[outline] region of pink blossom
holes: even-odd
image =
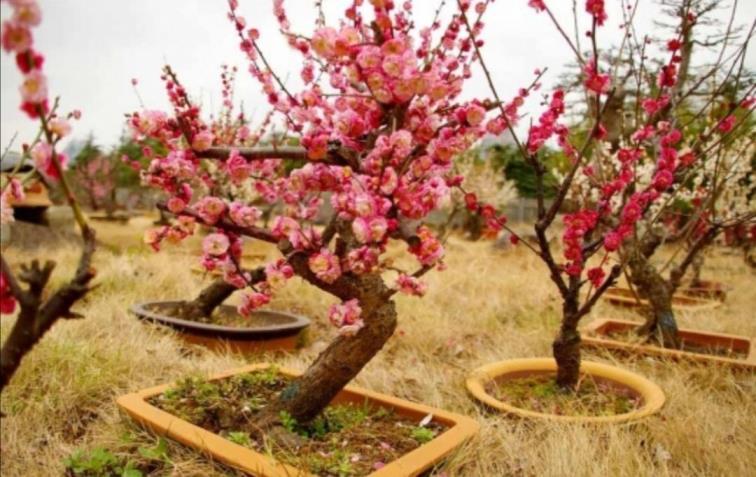
[[[672,173],[668,170],[660,170],[655,176],[653,180],[653,186],[657,191],[662,192],[668,189],[674,181],[674,177]]]
[[[16,305],[16,299],[12,294],[10,289],[10,285],[4,273],[0,272],[0,313],[5,314],[10,314],[14,312]]]
[[[225,166],[232,181],[237,184],[245,180],[252,172],[252,168],[244,158],[239,153],[237,148],[233,148],[230,153],[228,158],[225,162]]]
[[[224,201],[216,197],[209,196],[201,199],[195,204],[195,209],[205,223],[211,225],[216,223],[221,217],[226,210],[226,205]]]
[[[365,325],[361,317],[362,310],[357,299],[351,299],[340,304],[334,304],[329,309],[329,319],[333,325],[339,328],[340,334],[350,336],[355,334]]]
[[[435,264],[444,256],[444,249],[441,243],[429,228],[422,226],[415,232],[420,241],[417,245],[410,247],[410,251],[418,260],[423,265],[431,266]]]
[[[28,26],[18,22],[12,21],[5,21],[2,26],[2,47],[7,52],[14,52],[21,53],[30,49],[32,45],[32,36]]]
[[[252,206],[247,206],[240,202],[232,202],[229,206],[229,216],[235,224],[245,227],[252,227],[262,215],[262,211],[256,207]]]
[[[174,196],[167,200],[166,205],[170,212],[176,214],[182,212],[186,208],[187,202],[182,199],[178,197]]]
[[[12,203],[24,200],[25,194],[23,186],[21,182],[18,178],[12,177],[5,186],[4,189],[0,195],[0,224],[4,224],[12,222],[14,220]]]
[[[41,11],[37,3],[32,0],[20,1],[14,4],[14,12],[13,21],[20,25],[24,25],[29,27],[38,26],[40,23],[42,18]]]
[[[205,151],[211,147],[215,138],[213,134],[209,131],[202,131],[195,135],[192,141],[192,148],[197,151]]]
[[[229,239],[225,234],[217,233],[212,233],[205,237],[202,244],[203,252],[208,255],[217,256],[225,255],[229,249],[230,243]]]
[[[468,123],[472,126],[476,126],[480,124],[483,120],[486,112],[484,108],[476,104],[472,104],[466,108],[465,113],[465,118]]]
[[[243,316],[250,316],[253,311],[269,303],[271,298],[270,295],[262,292],[252,292],[243,294],[241,298],[241,304],[237,307],[237,311]]]
[[[398,276],[395,287],[399,291],[408,295],[417,296],[423,296],[427,290],[427,284],[414,277],[403,273]]]
[[[621,238],[619,234],[615,232],[608,232],[604,237],[604,247],[608,252],[612,252],[617,250],[621,244]]]
[[[584,86],[590,91],[596,94],[603,94],[609,91],[610,83],[610,76],[607,74],[600,74],[598,68],[596,59],[589,59],[586,63],[584,70],[585,78]]]
[[[733,115],[729,115],[723,119],[719,122],[717,126],[717,130],[721,133],[725,134],[731,131],[734,127],[737,118]]]
[[[675,85],[677,81],[676,77],[677,73],[676,66],[673,64],[669,64],[662,67],[658,77],[658,87],[671,87]]]
[[[341,275],[341,269],[339,259],[338,257],[327,249],[323,248],[318,252],[310,256],[308,260],[308,265],[311,271],[321,280],[327,283],[334,283]]]
[[[47,100],[48,93],[47,86],[47,81],[45,76],[40,70],[33,70],[25,76],[23,81],[19,89],[22,97],[23,101],[30,103],[37,104],[41,103]]]
[[[364,246],[355,249],[349,252],[345,260],[344,269],[356,274],[359,275],[371,272],[378,264],[379,251],[372,247]]]
[[[47,142],[40,142],[32,148],[30,152],[30,155],[35,164],[36,169],[52,180],[57,181],[60,177],[58,170],[55,166],[53,159],[53,148]],[[67,155],[60,153],[55,153],[57,159],[62,169],[65,169],[68,159]]]
[[[528,5],[533,8],[537,11],[542,11],[546,9],[546,6],[544,0],[528,0]]]
[[[594,287],[599,287],[602,283],[606,274],[605,274],[604,270],[600,267],[596,267],[588,270],[587,272],[587,276],[590,281]]]
[[[586,11],[594,17],[596,24],[600,26],[604,24],[604,23],[608,17],[605,10],[604,0],[586,0]]]
[[[149,245],[156,251],[158,251],[160,247],[160,243],[162,240],[168,228],[169,227],[158,227],[160,228],[149,229],[144,232],[143,240],[145,244]]]
[[[49,126],[51,131],[61,138],[66,136],[70,133],[71,129],[71,125],[65,118],[55,117],[49,121]]]
[[[266,282],[272,291],[281,288],[289,278],[290,279],[294,274],[293,268],[285,260],[281,259],[275,262],[267,264],[265,268]]]

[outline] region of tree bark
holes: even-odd
[[[317,416],[331,401],[363,368],[381,349],[394,332],[397,322],[397,315],[394,302],[387,298],[389,291],[378,274],[372,274],[356,278],[356,287],[359,291],[357,298],[360,302],[364,326],[353,336],[339,336],[323,351],[305,373],[287,386],[274,401],[270,403],[250,425],[252,432],[261,432],[277,424],[283,411],[301,423],[307,423]]]
[[[24,357],[59,319],[76,318],[81,316],[71,311],[71,307],[89,291],[89,282],[95,277],[95,272],[90,263],[95,250],[95,232],[91,229],[87,228],[82,231],[83,239],[82,252],[76,272],[71,280],[57,289],[47,300],[43,301],[42,296],[55,266],[54,262],[48,261],[41,267],[38,260],[33,260],[30,265],[23,265],[20,277],[22,281],[28,284],[28,290],[23,290],[18,283],[10,267],[5,261],[4,257],[0,257],[2,272],[11,283],[11,289],[20,307],[19,315],[8,337],[0,350],[0,393],[4,389],[18,368]]]
[[[631,271],[630,278],[640,297],[646,299],[649,303],[645,324],[640,328],[639,333],[655,339],[665,347],[679,348],[680,344],[677,325],[672,307],[672,301],[673,291],[667,282],[650,263],[646,257],[638,253],[633,253],[628,261],[628,265]]]
[[[691,265],[692,269],[692,275],[691,286],[696,287],[701,284],[701,274],[705,259],[703,255],[701,254],[694,258]]]
[[[34,326],[35,320],[36,310],[31,307],[21,311],[8,337],[0,350],[0,393],[3,390],[17,370],[25,354],[34,347],[42,335],[35,332]]]
[[[581,357],[580,349],[581,339],[577,326],[579,319],[577,296],[572,296],[565,300],[563,307],[563,315],[562,322],[559,333],[553,343],[552,346],[553,355],[557,364],[557,370],[556,381],[558,386],[567,390],[571,390],[576,387],[579,377]]]
[[[196,320],[205,317],[211,316],[214,310],[220,305],[238,289],[234,286],[221,279],[217,279],[204,289],[200,293],[194,300],[185,302],[183,309],[184,318],[191,320]]]

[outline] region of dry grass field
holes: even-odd
[[[756,376],[715,368],[643,358],[620,358],[586,351],[585,358],[616,364],[644,375],[660,385],[669,399],[660,414],[636,424],[604,426],[560,425],[512,420],[478,406],[467,394],[463,382],[470,371],[483,364],[507,358],[546,356],[558,322],[558,299],[542,264],[523,247],[496,251],[489,242],[468,242],[452,237],[447,247],[448,270],[428,274],[430,291],[424,299],[397,297],[400,318],[399,331],[356,380],[361,386],[475,417],[483,425],[480,434],[430,475],[463,476],[742,476],[753,475],[756,461]],[[173,333],[138,322],[126,309],[136,301],[192,297],[206,280],[189,270],[195,262],[188,253],[152,253],[140,246],[141,222],[127,226],[97,225],[105,244],[96,254],[97,288],[77,309],[87,318],[58,323],[26,359],[2,397],[1,474],[8,477],[62,475],[64,459],[75,450],[102,447],[136,461],[150,459],[143,449],[156,446],[157,438],[139,428],[117,410],[115,398],[124,393],[173,380],[187,374],[215,372],[264,360],[303,370],[327,342],[332,331],[324,320],[331,298],[295,278],[270,306],[299,313],[314,319],[308,347],[298,352],[244,357],[212,352],[183,344]],[[678,314],[681,326],[756,337],[756,277],[738,256],[714,249],[708,259],[703,277],[721,280],[733,287],[726,305],[712,312]],[[167,454],[154,463],[153,475],[188,476],[237,475],[234,471],[170,441]],[[60,264],[55,276],[59,281],[74,268],[78,253],[75,247],[63,244],[52,247],[50,253]],[[631,313],[600,304],[591,317],[632,317]],[[13,264],[32,256],[35,252],[11,247],[3,251]],[[6,337],[14,318],[2,317],[2,336]]]

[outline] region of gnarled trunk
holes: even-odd
[[[367,275],[357,279],[361,294],[357,297],[360,301],[364,326],[354,336],[339,336],[323,351],[305,373],[287,386],[274,401],[269,404],[251,424],[251,432],[258,432],[278,424],[282,410],[287,413],[299,422],[309,422],[319,414],[331,401],[363,368],[381,349],[394,332],[397,322],[397,316],[394,302],[386,298],[388,290],[379,275]]]
[[[204,289],[200,293],[195,299],[184,304],[183,311],[186,319],[193,320],[211,316],[214,310],[228,298],[237,288],[222,279],[217,279]]]
[[[692,261],[691,268],[692,266],[691,275],[692,275],[691,282],[691,286],[695,287],[700,286],[701,282],[701,275],[703,266],[705,259],[703,255],[699,253]]]
[[[679,348],[680,344],[677,325],[672,307],[672,301],[673,291],[666,280],[662,277],[650,263],[646,257],[636,253],[632,255],[628,262],[631,272],[631,281],[640,296],[648,301],[649,305],[646,321],[638,333],[655,339],[665,347]]]
[[[559,387],[570,390],[575,388],[579,378],[580,364],[581,360],[580,347],[581,339],[577,327],[579,318],[577,300],[576,296],[571,299],[566,300],[563,306],[563,315],[562,322],[559,333],[553,343],[552,348],[553,354],[557,364],[557,372],[556,381]]]

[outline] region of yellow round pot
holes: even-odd
[[[642,407],[628,413],[608,416],[567,416],[542,413],[519,408],[497,399],[486,391],[486,385],[492,381],[510,375],[521,377],[533,373],[556,372],[557,367],[554,358],[525,358],[500,361],[477,368],[466,381],[467,388],[474,397],[488,406],[516,417],[547,420],[557,422],[594,423],[621,423],[641,419],[659,411],[665,402],[665,396],[660,387],[642,376],[614,366],[588,361],[581,361],[581,373],[612,382],[620,386],[628,388],[642,397]]]

